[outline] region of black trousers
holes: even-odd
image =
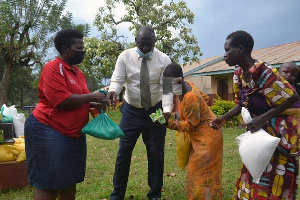
[[[136,142],[142,132],[143,143],[144,142],[147,150],[148,164],[148,183],[150,190],[147,195],[149,199],[159,197],[161,197],[161,191],[163,184],[164,156],[164,149],[166,130],[167,129],[154,125],[149,115],[157,110],[155,109],[163,107],[162,106],[160,101],[156,106],[152,107],[147,111],[142,108],[136,108],[130,105],[126,102],[124,102],[121,108],[122,116],[120,126],[125,136],[120,139],[118,152],[115,167],[115,171],[113,181],[114,189],[110,197],[111,200],[122,200],[125,196],[129,173],[132,153],[135,146]]]

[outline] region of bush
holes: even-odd
[[[229,101],[223,100],[220,98],[216,99],[215,98],[213,105],[210,107],[213,112],[217,117],[222,116],[229,111],[234,108],[236,104],[235,103],[234,101]],[[240,125],[240,115],[236,116],[231,120],[227,122],[225,126],[227,127],[230,126],[235,126]]]

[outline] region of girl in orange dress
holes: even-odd
[[[184,81],[181,67],[178,65],[173,63],[167,66],[163,74],[164,78],[169,77],[175,78],[180,81],[174,84],[172,81],[172,87],[175,88],[180,84],[182,85],[182,93],[179,97],[179,102],[178,109],[180,120],[174,119],[168,119],[167,126],[170,129],[188,133],[191,141],[191,147],[187,170],[187,200],[218,200],[222,199],[222,166],[223,144],[223,138],[222,131],[212,129],[209,124],[212,120],[216,118],[215,116],[207,104],[209,97],[204,93],[198,90],[192,82]]]

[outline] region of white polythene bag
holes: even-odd
[[[24,135],[24,131],[25,117],[23,113],[18,113],[17,115],[13,117],[13,121],[14,129],[16,137],[19,137]]]
[[[8,117],[13,117],[17,115],[18,113],[16,107],[15,109],[15,105],[13,105],[9,107],[6,106],[6,104],[3,104],[4,109],[3,111],[3,115],[7,116]]]
[[[270,135],[261,128],[259,131],[252,133],[248,131],[242,134],[236,138],[239,146],[239,152],[242,160],[244,164],[249,171],[253,179],[253,182],[258,183],[262,174],[270,161],[273,154],[280,141],[280,138],[274,137]],[[244,122],[248,123],[252,120],[249,111],[243,107],[241,112]]]
[[[173,102],[173,94],[171,93],[169,94],[163,94],[162,97],[162,101],[163,113],[172,113],[173,109],[174,106],[172,102]]]

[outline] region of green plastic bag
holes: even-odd
[[[5,123],[12,123],[13,121],[13,117],[11,116],[6,116],[3,114],[4,110],[4,105],[3,107],[2,105],[1,110],[0,112],[2,117],[1,118],[0,122]]]
[[[102,113],[104,112],[102,110],[100,115],[99,115],[85,126],[81,131],[82,131],[82,133],[88,134],[97,138],[108,140],[112,140],[125,135],[123,133],[119,126],[106,115],[106,113]]]
[[[2,116],[0,121],[3,123],[13,123],[13,117],[11,116],[6,116],[4,115]]]

